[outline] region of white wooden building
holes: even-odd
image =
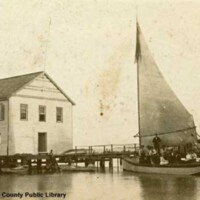
[[[72,135],[72,131],[73,127],[72,122],[72,108],[74,103],[57,85],[45,72],[37,72],[34,73],[18,76],[2,79],[0,79],[0,144],[0,154],[3,155],[21,153],[30,153],[35,154],[45,152],[49,152],[52,148],[55,153],[60,153],[68,149],[72,148],[72,144],[73,140]]]

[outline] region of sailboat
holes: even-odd
[[[181,152],[185,151],[193,146],[197,141],[197,134],[196,129],[192,115],[187,110],[170,87],[158,67],[149,49],[142,32],[139,24],[137,21],[136,32],[136,43],[135,60],[137,64],[137,81],[138,103],[138,123],[139,131],[138,135],[139,139],[139,145],[144,147],[153,146],[152,141],[156,133],[161,140],[161,145],[173,147],[177,146]],[[123,159],[123,170],[129,171],[147,173],[172,174],[196,174],[200,173],[200,162],[195,162],[190,164],[185,162],[180,164],[172,165],[174,164],[160,165],[148,165],[140,164],[137,157],[132,158],[128,157]]]

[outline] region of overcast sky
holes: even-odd
[[[133,135],[137,133],[137,111],[136,78],[136,67],[134,63],[136,6],[138,11],[139,22],[144,36],[159,67],[171,87],[188,110],[194,117],[196,125],[200,131],[200,110],[199,106],[200,96],[200,2],[196,1],[173,0],[169,1],[152,0],[148,1],[141,0],[136,3],[132,0],[30,0],[0,0],[0,78],[45,70],[76,103],[74,110],[74,145],[89,144],[134,143]],[[50,30],[48,24],[51,20]]]

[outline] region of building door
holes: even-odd
[[[38,153],[47,152],[47,133],[45,132],[39,132],[38,135]]]

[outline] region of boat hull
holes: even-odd
[[[5,174],[23,174],[28,172],[28,168],[21,167],[18,167],[14,168],[1,168],[1,172]]]
[[[64,166],[59,166],[62,171],[75,172],[95,172],[95,168],[93,167],[78,167]]]
[[[123,170],[126,171],[142,173],[148,173],[159,174],[163,174],[182,175],[193,175],[200,174],[200,163],[183,164],[175,165],[161,165],[157,166],[141,165],[137,163],[135,163],[135,159],[133,158],[125,158],[122,160]]]

